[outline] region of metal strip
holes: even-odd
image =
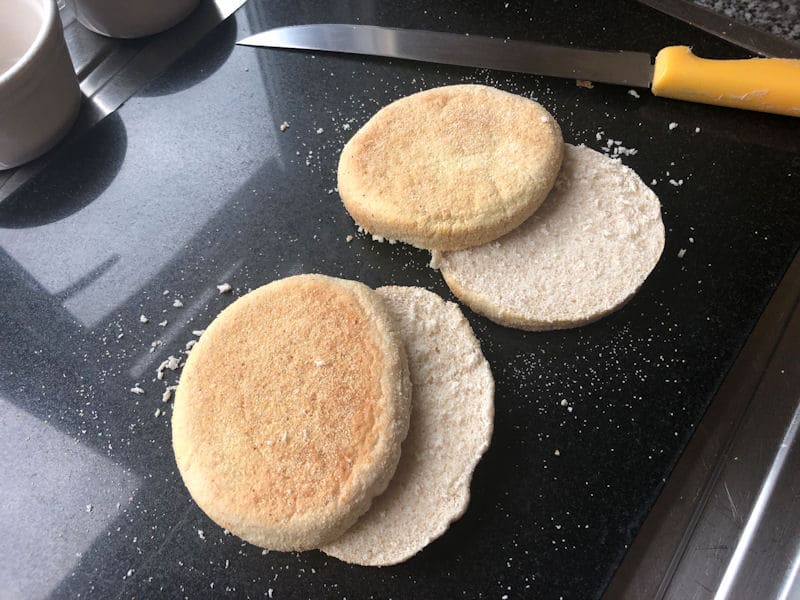
[[[800,398],[800,364],[795,357],[800,354],[800,253],[795,258],[695,432],[606,591],[605,598],[644,598],[659,600],[693,597],[713,598],[729,570],[726,582],[736,580],[736,586],[748,586],[749,596],[725,595],[718,597],[775,597],[775,589],[764,595],[764,586],[792,586],[793,553],[800,534],[797,520],[789,517],[798,498],[790,483],[798,479],[779,464],[779,459],[800,464],[800,439],[784,439],[794,431],[790,426]],[[780,473],[784,483],[762,501],[770,503],[770,522],[758,528],[756,548],[747,546],[743,534],[748,523],[758,524],[757,501],[772,472]],[[747,569],[728,569],[737,554],[748,557]],[[775,527],[787,528],[781,544],[769,540]],[[792,449],[789,457],[783,456],[786,448]],[[754,560],[760,554],[770,560]]]

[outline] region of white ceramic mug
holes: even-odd
[[[74,0],[74,6],[77,18],[85,26],[96,33],[117,38],[137,38],[155,34],[170,28],[188,16],[199,5],[199,0]]]
[[[12,168],[36,158],[54,146],[69,131],[79,112],[81,97],[79,86],[63,35],[63,28],[55,0],[0,0],[0,170]]]

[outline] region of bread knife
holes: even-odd
[[[669,46],[659,51],[653,63],[648,53],[621,51],[599,51],[549,45],[533,42],[440,32],[345,24],[307,24],[270,29],[238,41],[239,45],[334,52],[386,57],[524,73],[647,88],[656,96],[722,106],[800,117],[800,59],[764,58],[721,60],[699,58],[686,46]]]

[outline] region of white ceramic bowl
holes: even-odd
[[[155,34],[172,27],[189,15],[199,5],[199,0],[74,0],[75,11],[78,19],[83,25],[99,34],[117,38],[136,38]]]
[[[80,108],[81,94],[64,39],[62,26],[55,0],[0,0],[0,170],[12,168],[36,158],[54,146],[67,132],[74,122]]]

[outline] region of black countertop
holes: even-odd
[[[411,6],[388,2],[318,3],[251,1],[160,78],[75,143],[58,149],[48,169],[0,205],[0,451],[3,487],[0,491],[0,588],[10,597],[448,598],[592,598],[600,595],[797,248],[800,235],[798,120],[662,100],[611,86],[576,87],[574,82],[397,61],[233,47],[233,40],[274,25],[319,21],[356,22],[468,32],[608,49],[654,50],[679,41],[716,57],[737,57],[745,53],[636,3],[617,7],[614,14],[590,1],[534,7],[522,2],[457,3]],[[175,469],[170,443],[170,402],[162,402],[164,387],[176,383],[178,371],[156,380],[156,368],[168,355],[181,355],[187,341],[238,295],[273,279],[302,272],[319,272],[382,284],[420,285],[452,298],[426,253],[406,246],[377,243],[356,232],[335,191],[337,154],[348,137],[383,104],[416,90],[456,82],[481,82],[536,98],[560,120],[566,140],[600,149],[613,139],[638,152],[623,157],[661,197],[667,232],[665,255],[639,293],[624,309],[593,325],[570,331],[533,334],[501,328],[465,309],[497,379],[495,434],[491,448],[476,471],[470,509],[443,537],[404,565],[379,570],[346,565],[321,553],[267,553],[221,531],[193,505]],[[233,295],[219,295],[215,286],[226,281],[234,287]]]

